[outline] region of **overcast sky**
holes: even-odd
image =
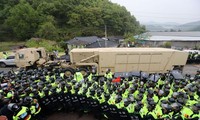
[[[138,21],[142,22],[140,23],[149,22],[169,22],[184,23],[198,21],[200,20],[200,0],[109,0],[113,2],[113,3],[117,3],[121,5],[126,7],[128,11],[130,11],[132,15],[134,15]]]

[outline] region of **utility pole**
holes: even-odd
[[[107,26],[105,24],[105,47],[107,47]]]

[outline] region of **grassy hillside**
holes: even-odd
[[[14,41],[10,41],[8,42],[0,42],[0,52],[13,50],[14,49],[20,46],[25,44],[25,42]]]

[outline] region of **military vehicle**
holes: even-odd
[[[150,73],[165,73],[169,71],[167,70],[179,69],[177,70],[182,70],[187,61],[188,53],[186,52],[171,49],[161,48],[82,48],[80,49],[72,49],[70,52],[70,62],[62,62],[61,65],[62,68],[65,68],[65,73],[66,75],[70,75],[74,73],[76,68],[79,68],[80,72],[81,70],[83,74],[86,74],[88,70],[91,70],[92,68],[96,68],[98,74],[103,75],[109,67],[113,73],[116,72],[125,72],[138,71],[142,71]],[[47,56],[45,51],[44,48],[36,48],[38,49],[30,48],[25,48],[27,49],[23,49],[16,52],[16,65],[19,67],[23,67],[30,66],[38,64],[44,64],[47,60]]]
[[[162,48],[90,48],[86,49],[72,49],[70,52],[70,59],[71,63],[68,67],[71,69],[70,66],[75,66],[80,68],[84,68],[87,69],[92,67],[90,66],[95,66],[99,74],[104,74],[108,68],[110,68],[112,72],[121,72],[140,71],[144,71],[150,73],[165,73],[169,71],[167,70],[174,70],[172,69],[180,70],[182,71],[184,66],[186,63],[188,55],[188,53],[182,51],[170,49]]]
[[[37,65],[41,65],[48,61],[48,57],[46,52],[44,48],[40,47],[42,48],[27,48],[21,49],[16,51],[15,56],[15,60],[16,66],[21,68],[22,67],[34,67],[32,66],[36,67]]]

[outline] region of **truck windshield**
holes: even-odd
[[[24,59],[24,54],[19,54],[19,59]]]
[[[42,52],[41,51],[37,51],[39,55],[39,58],[42,58]]]

